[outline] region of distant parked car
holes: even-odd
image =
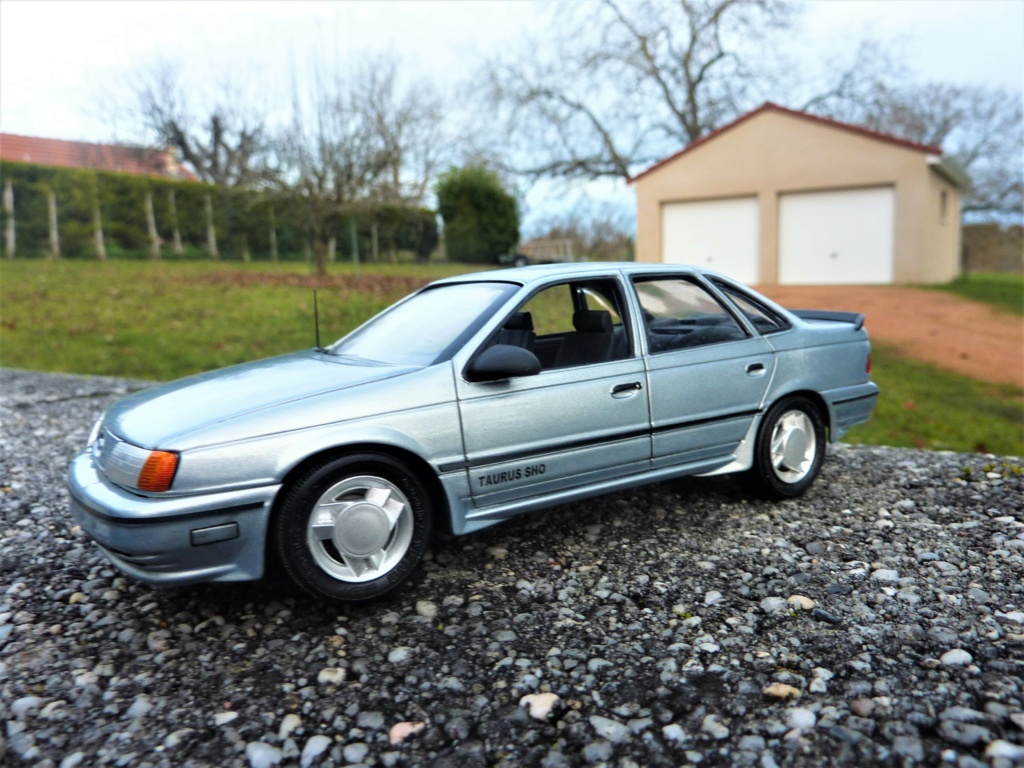
[[[431,283],[333,344],[186,378],[133,395],[115,405],[96,425],[87,447],[71,464],[69,482],[73,515],[119,569],[154,585],[259,579],[272,555],[301,589],[330,601],[373,599],[394,589],[414,571],[437,526],[463,535],[532,510],[678,476],[742,473],[757,491],[775,500],[800,495],[814,482],[825,455],[825,444],[870,417],[879,390],[871,381],[869,345],[860,314],[788,311],[721,275],[693,268],[634,264],[563,264],[470,274]]]
[[[573,240],[569,238],[556,238],[554,239],[538,239],[527,241],[512,249],[509,253],[498,258],[498,263],[507,266],[521,267],[542,264],[570,263],[578,260],[573,248]]]

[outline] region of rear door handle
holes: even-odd
[[[751,363],[746,367],[746,371],[750,376],[755,376],[763,375],[766,370],[764,364],[760,363]]]
[[[619,384],[612,387],[611,394],[614,395],[634,391],[642,389],[642,384],[639,382],[632,382],[630,383]]]

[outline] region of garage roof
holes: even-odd
[[[814,115],[801,111],[789,109],[770,102],[767,102],[758,108],[741,116],[732,122],[692,142],[681,150],[665,158],[629,179],[630,184],[636,181],[666,164],[729,131],[744,122],[764,112],[773,111],[833,128],[839,129],[880,141],[896,145],[907,149],[941,157],[943,153],[941,147],[918,143],[866,128]],[[940,162],[945,163],[945,158]]]

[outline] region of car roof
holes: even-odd
[[[716,273],[688,265],[656,263],[612,262],[575,262],[573,263],[558,263],[472,272],[435,281],[430,285],[486,281],[509,282],[524,285],[564,278],[569,279],[591,276],[606,275],[611,272],[619,272],[629,275],[669,275],[676,274],[683,275],[698,274],[710,276],[720,276]]]

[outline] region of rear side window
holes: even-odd
[[[635,289],[642,308],[649,351],[657,353],[746,339],[747,334],[735,319],[717,299],[701,286],[688,280],[676,278],[655,278],[655,279],[635,281]]]
[[[790,327],[789,323],[775,312],[766,307],[752,297],[745,294],[726,284],[714,280],[714,285],[722,292],[760,333],[765,335],[786,330]]]

